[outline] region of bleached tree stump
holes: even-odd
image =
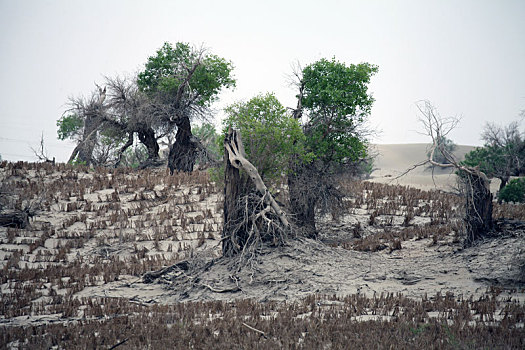
[[[270,236],[274,243],[281,242],[290,226],[288,218],[267,188],[257,169],[247,158],[240,134],[237,130],[230,129],[224,141],[225,153],[225,183],[223,245],[223,255],[233,255],[237,253],[245,253],[247,247],[263,240],[268,240]],[[241,175],[240,170],[245,172],[250,181]],[[254,196],[254,189],[258,196]]]

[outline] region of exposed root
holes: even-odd
[[[253,192],[238,199],[236,209],[237,214],[236,219],[232,219],[225,223],[223,239],[231,242],[228,246],[232,250],[225,253],[228,256],[235,256],[239,263],[239,268],[253,261],[258,251],[264,243],[276,246],[282,245],[292,234],[290,226],[283,226],[276,213],[265,203],[264,198]]]

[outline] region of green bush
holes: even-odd
[[[525,202],[525,178],[521,178],[517,179],[512,179],[499,193],[499,199],[506,202],[517,202],[521,203]]]

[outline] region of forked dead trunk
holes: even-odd
[[[247,230],[242,229],[236,232],[236,239],[229,239],[231,232],[228,224],[240,222],[242,219],[241,217],[243,213],[239,209],[239,205],[238,204],[241,197],[250,191],[249,184],[241,177],[240,170],[232,165],[227,154],[227,150],[225,149],[224,165],[225,167],[224,181],[225,179],[224,189],[223,222],[225,223],[223,227],[222,238],[223,239],[222,250],[223,256],[232,256],[236,254],[247,240],[249,234]]]
[[[224,141],[225,156],[224,224],[222,236],[223,255],[230,256],[237,254],[243,254],[248,246],[250,250],[259,242],[270,241],[274,244],[279,244],[284,240],[290,228],[287,217],[266,187],[256,168],[247,159],[239,132],[230,129]]]

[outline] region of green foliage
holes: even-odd
[[[189,44],[185,43],[176,43],[175,49],[170,43],[166,42],[160,49],[158,49],[155,56],[150,56],[145,66],[145,70],[138,74],[137,82],[140,89],[147,92],[154,92],[158,90],[170,90],[178,88],[177,78],[184,77],[186,72],[179,71],[182,67],[191,65],[191,48]]]
[[[482,134],[482,138],[485,142],[484,147],[479,147],[465,155],[465,159],[461,164],[469,166],[477,166],[489,177],[495,177],[501,180],[502,187],[511,176],[517,176],[524,172],[525,156],[525,142],[519,128],[519,123],[513,122],[504,127],[497,126],[493,124],[487,124]]]
[[[85,161],[79,160],[77,156],[76,158],[72,160],[69,164],[76,166],[86,166],[87,164],[87,162]]]
[[[75,114],[63,115],[59,120],[58,119],[56,124],[58,128],[57,132],[58,134],[58,139],[63,140],[68,139],[66,138],[71,138],[76,135],[83,126],[83,120],[77,115]]]
[[[441,138],[438,142],[438,146],[444,145],[443,146],[444,150],[447,152],[452,154],[457,148],[457,145],[451,140],[445,137],[441,137]],[[439,151],[439,148],[437,148],[433,156],[433,161],[439,163],[444,164],[448,164],[449,162],[447,158]],[[427,157],[430,157],[431,151],[427,152]]]
[[[521,178],[517,179],[513,179],[500,191],[498,196],[500,200],[507,202],[512,202],[521,203],[525,202],[525,178]]]
[[[210,176],[211,181],[215,183],[219,188],[224,186],[225,169],[223,165],[218,167],[211,167],[207,170]]]
[[[370,178],[371,175],[375,168],[374,169],[374,164],[375,158],[369,154],[368,154],[366,159],[363,160],[359,165],[357,170],[358,174],[359,175],[364,177],[365,178]]]
[[[339,163],[358,160],[367,156],[367,143],[360,128],[371,110],[374,99],[368,92],[368,86],[371,76],[377,72],[377,67],[367,63],[347,66],[334,59],[330,60],[322,59],[304,68],[302,81],[303,91],[301,102],[309,120],[305,127],[308,147],[315,155],[319,159],[325,162],[333,161]]]
[[[217,142],[219,136],[217,133],[214,125],[209,123],[204,123],[201,125],[196,125],[192,126],[192,134],[199,139],[201,143],[207,150],[210,154],[216,158],[218,158],[221,153],[220,148]]]
[[[121,164],[135,169],[139,167],[148,157],[148,153],[147,148],[142,144],[140,143],[131,147],[130,147],[123,153],[122,157]]]
[[[490,146],[486,146],[484,147],[477,147],[473,150],[466,154],[464,161],[460,164],[473,167],[477,167],[489,177],[497,177],[500,173],[506,166],[506,160],[505,155],[502,148],[498,147]]]
[[[216,100],[220,91],[223,87],[228,88],[235,86],[235,81],[231,74],[233,67],[232,63],[215,55],[205,54],[192,48],[188,43],[176,43],[175,47],[166,42],[157,52],[155,56],[149,57],[144,70],[138,74],[137,82],[140,90],[149,93],[161,92],[175,97],[180,86],[184,85],[191,69],[195,69],[188,82],[190,89],[185,89],[186,93],[192,93],[199,98],[192,102],[200,106],[207,107]]]
[[[298,121],[287,114],[286,110],[273,94],[258,95],[247,102],[236,103],[226,108],[227,117],[223,123],[223,132],[219,140],[220,150],[224,151],[222,147],[225,135],[230,127],[240,130],[242,139],[248,158],[258,170],[263,179],[276,180],[288,171],[291,158],[297,155],[304,160],[309,156],[304,153],[304,136]]]

